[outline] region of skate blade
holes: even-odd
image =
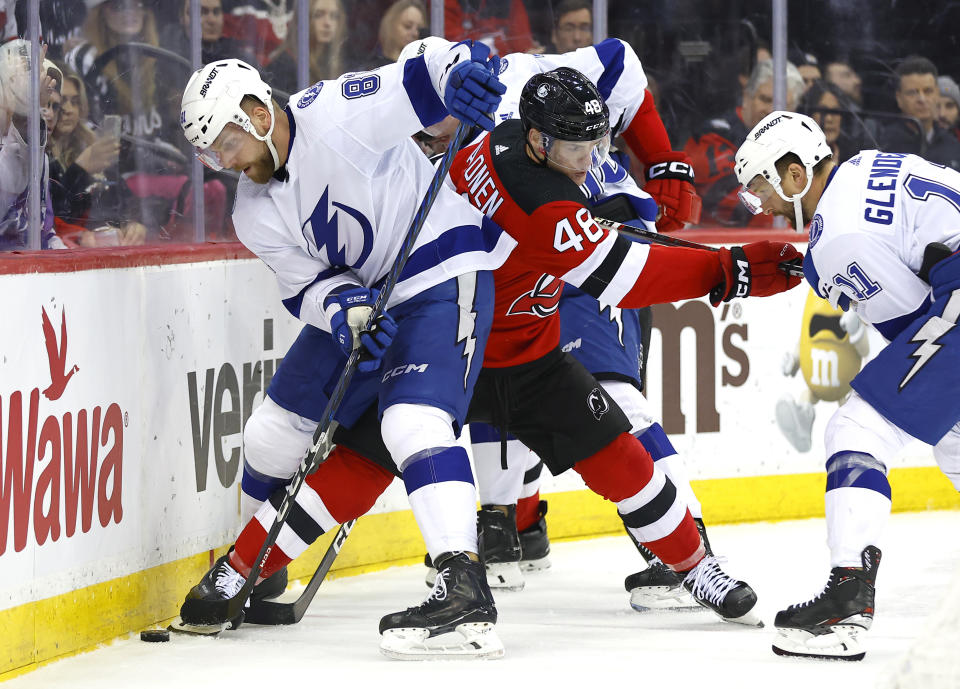
[[[857,661],[864,659],[865,651],[861,645],[858,636],[863,629],[861,627],[846,625],[830,626],[830,632],[819,634],[797,629],[779,628],[771,648],[776,655],[836,660]]]
[[[550,568],[552,564],[548,556],[545,556],[541,558],[533,560],[521,560],[519,565],[522,572],[527,572],[542,571]]]
[[[511,591],[522,591],[525,585],[525,581],[518,562],[509,562],[507,563],[490,563],[485,565],[487,580],[489,586],[493,589]]]
[[[698,610],[703,608],[690,595],[683,587],[672,587],[666,586],[654,587],[653,586],[631,589],[630,606],[638,612],[646,612],[652,610]]]
[[[761,618],[752,610],[750,610],[742,616],[735,618],[724,617],[718,614],[719,617],[726,622],[736,624],[759,628],[763,628],[765,625]]]
[[[429,637],[429,630],[422,628],[399,628],[386,630],[382,634],[380,650],[383,655],[399,660],[462,659],[490,659],[499,658],[504,655],[504,646],[496,633],[493,623],[465,623],[457,626],[454,631],[433,637]]]
[[[213,625],[195,625],[184,623],[179,615],[167,628],[170,632],[181,634],[196,636],[216,636],[225,630],[231,627],[230,622],[226,623]]]

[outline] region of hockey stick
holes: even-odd
[[[341,525],[307,585],[297,599],[291,602],[280,602],[275,600],[265,599],[252,602],[245,615],[245,622],[263,625],[288,625],[297,623],[301,620],[333,564],[357,520],[351,520]]]
[[[717,252],[718,248],[658,233],[627,223],[621,223],[597,217],[593,217],[598,225],[606,229],[645,240],[656,244],[712,251]],[[778,266],[780,270],[790,276],[803,277],[802,267],[790,262],[783,262]]]
[[[221,620],[230,621],[240,618],[270,552],[273,547],[286,520],[290,509],[307,475],[315,470],[332,445],[331,421],[341,402],[356,370],[361,349],[354,349],[349,356],[339,380],[326,405],[314,435],[314,444],[302,461],[287,488],[274,521],[267,534],[246,580],[234,597],[219,602],[209,609]],[[381,288],[365,327],[369,331],[382,314],[435,200],[469,128],[461,122],[449,146],[413,219],[397,257]]]

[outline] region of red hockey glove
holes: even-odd
[[[657,223],[658,232],[666,232],[681,230],[686,223],[695,224],[700,221],[702,201],[694,186],[694,173],[691,161],[687,155],[681,152],[672,151],[655,156],[661,161],[650,165],[646,172],[647,183],[644,188],[657,202],[661,210],[661,216]]]
[[[792,244],[761,241],[738,247],[720,248],[719,256],[724,276],[724,280],[710,291],[710,301],[715,306],[739,297],[756,296],[768,296],[782,292],[797,286],[801,281],[801,277],[788,275],[778,269],[780,263],[803,259],[801,254]]]

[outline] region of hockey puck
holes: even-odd
[[[149,629],[141,632],[140,635],[141,640],[147,642],[166,642],[170,640],[170,632],[165,629]]]

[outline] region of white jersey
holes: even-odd
[[[835,304],[848,298],[860,317],[875,326],[890,341],[929,306],[931,290],[929,285],[917,276],[922,264],[925,247],[932,242],[944,243],[955,251],[960,243],[960,173],[912,155],[886,153],[870,150],[863,151],[835,169],[819,202],[810,229],[810,243],[804,266],[805,275],[819,295]]]
[[[420,203],[432,181],[434,170],[410,136],[447,115],[435,86],[444,68],[446,45],[399,65],[391,64],[370,72],[346,74],[336,80],[322,81],[292,96],[286,109],[290,124],[290,141],[283,182],[278,175],[262,186],[241,175],[233,217],[239,239],[275,272],[285,306],[299,319],[329,332],[331,312],[325,312],[323,302],[333,289],[344,284],[376,286],[392,267]],[[477,270],[491,270],[502,264],[516,242],[449,188],[442,187],[387,306],[395,305],[454,276]]]

